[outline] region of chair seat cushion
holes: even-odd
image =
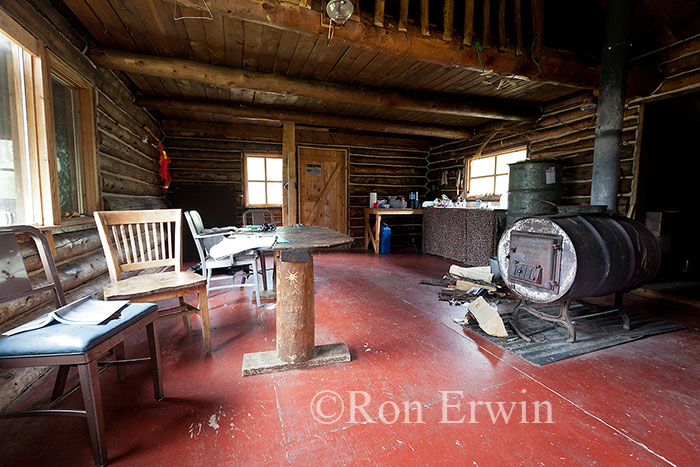
[[[0,338],[0,359],[24,356],[50,356],[80,354],[87,352],[150,314],[157,312],[157,305],[150,303],[133,303],[122,309],[120,317],[98,325],[68,325],[53,321],[48,325],[38,329]]]
[[[105,299],[113,299],[111,300],[138,298],[158,293],[158,294],[171,292],[175,293],[179,290],[202,285],[206,282],[204,277],[196,273],[184,271],[180,272],[171,271],[162,273],[142,275],[134,276],[117,282],[113,282],[105,286],[104,291]]]

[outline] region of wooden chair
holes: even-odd
[[[79,326],[54,322],[44,327],[0,338],[0,368],[43,366],[59,366],[51,404],[46,408],[0,413],[0,419],[38,415],[81,416],[87,419],[96,465],[105,465],[108,457],[98,367],[148,362],[151,366],[155,399],[161,401],[163,396],[160,372],[160,353],[156,326],[157,306],[151,303],[128,304],[120,313],[120,317],[99,325]],[[3,271],[0,281],[0,304],[51,290],[57,308],[67,304],[51,254],[47,239],[38,229],[30,226],[0,227],[0,255]],[[38,287],[32,286],[20,255],[16,234],[28,234],[35,242],[48,284]],[[143,328],[147,331],[150,357],[125,361],[101,360],[112,348]],[[85,410],[59,409],[55,407],[64,391],[68,371],[73,366],[77,366]]]
[[[206,352],[211,352],[210,322],[205,278],[199,274],[183,271],[181,262],[182,212],[179,208],[156,210],[108,211],[95,212],[96,223],[106,258],[111,282],[104,289],[105,300],[127,299],[138,302],[159,301],[178,297],[179,305],[169,309],[159,311],[159,318],[182,317],[186,331],[190,331],[189,314],[199,314],[202,325],[202,336]],[[126,278],[121,277],[123,273],[163,267],[173,267],[172,271],[138,275]],[[184,296],[198,294],[199,309],[184,302]]]

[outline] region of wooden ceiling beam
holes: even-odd
[[[522,57],[515,55],[514,51],[499,51],[495,49],[486,49],[478,53],[474,47],[465,48],[459,40],[445,41],[438,37],[430,37],[427,24],[427,9],[423,7],[422,26],[407,25],[407,32],[373,26],[371,18],[352,19],[334,31],[334,39],[349,45],[405,58],[442,65],[462,67],[466,69],[481,72],[483,63],[485,68],[499,74],[509,75],[518,70],[517,74],[533,80],[590,89],[598,86],[600,71],[599,63],[586,63],[578,57],[560,51],[543,48],[541,42],[536,44],[537,63],[527,58],[518,69]],[[320,26],[319,13],[311,9],[302,8],[290,2],[275,0],[209,0],[207,4],[211,10],[228,17],[317,37],[328,37],[328,31]],[[628,90],[638,92],[654,88],[659,83],[656,75],[645,70],[631,69]],[[204,9],[201,0],[177,0],[179,4],[198,9]],[[466,45],[472,41],[468,37]]]
[[[242,120],[288,122],[330,128],[342,128],[365,131],[411,135],[436,138],[451,139],[469,139],[472,135],[471,130],[453,127],[444,127],[410,122],[370,119],[292,111],[270,107],[251,107],[222,102],[171,99],[158,97],[137,97],[135,103],[146,108],[167,111],[181,111],[191,115],[195,113],[202,113],[232,117]]]
[[[261,91],[351,105],[363,105],[409,111],[429,112],[453,115],[504,120],[533,121],[540,113],[535,105],[501,100],[462,96],[434,96],[334,83],[270,73],[245,70],[210,64],[191,60],[147,55],[108,49],[91,49],[87,55],[98,66],[111,69],[163,78],[184,79],[221,87]]]

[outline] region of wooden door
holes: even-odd
[[[299,147],[298,156],[298,180],[299,222],[306,225],[322,225],[343,233],[347,232],[347,150],[306,147]]]

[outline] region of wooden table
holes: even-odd
[[[314,284],[312,251],[352,243],[353,238],[322,226],[309,226],[291,227],[279,227],[276,231],[262,234],[273,235],[286,239],[290,243],[277,243],[270,248],[275,254],[277,293],[276,328],[276,350],[245,354],[243,358],[242,373],[245,376],[319,366],[350,361],[350,353],[345,343],[328,344],[316,346],[314,340]]]
[[[391,208],[364,208],[365,227],[364,244],[364,248],[365,250],[369,249],[370,241],[373,246],[376,255],[379,253],[379,249],[381,226],[381,217],[387,215],[422,215],[424,209]],[[374,226],[370,225],[370,214],[374,214],[376,218]]]

